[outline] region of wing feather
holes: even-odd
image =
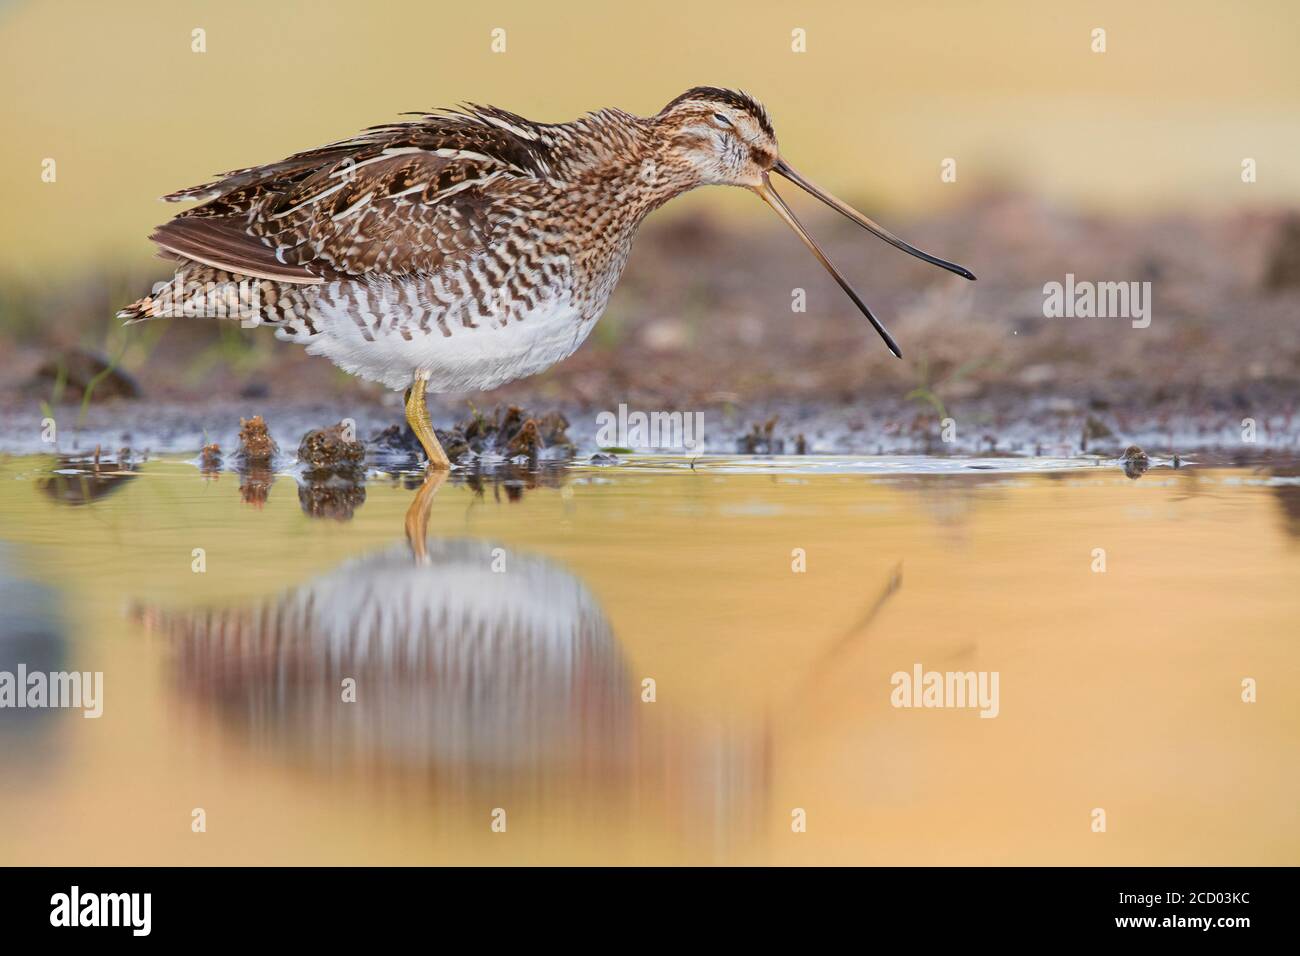
[[[294,283],[315,283],[338,277],[432,272],[486,247],[501,224],[518,215],[518,197],[539,186],[553,173],[545,141],[523,118],[478,107],[483,115],[425,116],[422,121],[373,127],[351,139],[299,153],[273,164],[230,171],[220,179],[163,197],[171,201],[203,200],[157,229],[151,238],[165,251],[235,273]]]

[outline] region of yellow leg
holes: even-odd
[[[446,471],[450,469],[450,463],[437,438],[430,420],[426,404],[426,395],[427,375],[418,372],[413,383],[406,393],[405,411],[407,420],[426,453],[428,460],[427,469],[431,471]]]

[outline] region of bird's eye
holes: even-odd
[[[732,123],[726,115],[719,113],[715,113],[713,117],[719,124],[725,127],[731,127]]]

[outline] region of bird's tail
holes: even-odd
[[[150,294],[136,300],[117,312],[117,317],[128,325],[152,319],[183,317],[249,319],[258,320],[263,319],[268,282],[238,275],[201,264],[186,263],[169,281],[157,283]]]
[[[153,296],[144,296],[116,312],[117,318],[124,320],[124,324],[129,325],[145,321],[150,318],[161,317],[153,315],[154,303]]]

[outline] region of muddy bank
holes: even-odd
[[[1130,444],[1167,457],[1212,451],[1246,458],[1254,454],[1300,454],[1300,417],[1293,398],[1273,392],[1246,390],[1233,400],[1173,401],[1135,407],[1094,400],[1027,396],[1013,392],[944,405],[941,412],[928,403],[894,398],[844,406],[772,401],[744,406],[715,401],[697,409],[701,441],[689,448],[673,444],[672,428],[662,428],[653,447],[641,441],[610,440],[606,424],[615,411],[568,404],[511,412],[512,406],[496,406],[489,413],[460,403],[431,401],[431,412],[442,443],[452,457],[583,459],[600,452],[789,455],[1007,455],[1068,457],[1090,453],[1118,458]],[[403,466],[419,458],[419,448],[406,428],[399,403],[382,404],[357,400],[309,404],[231,401],[198,404],[119,402],[91,407],[82,419],[77,405],[49,409],[55,424],[52,443],[44,409],[0,409],[0,454],[90,454],[99,449],[131,448],[141,455],[195,455],[219,463],[235,455],[247,422],[260,413],[266,422],[264,458],[282,465],[298,460],[308,465],[344,453],[357,463]],[[350,440],[321,430],[346,427]]]

